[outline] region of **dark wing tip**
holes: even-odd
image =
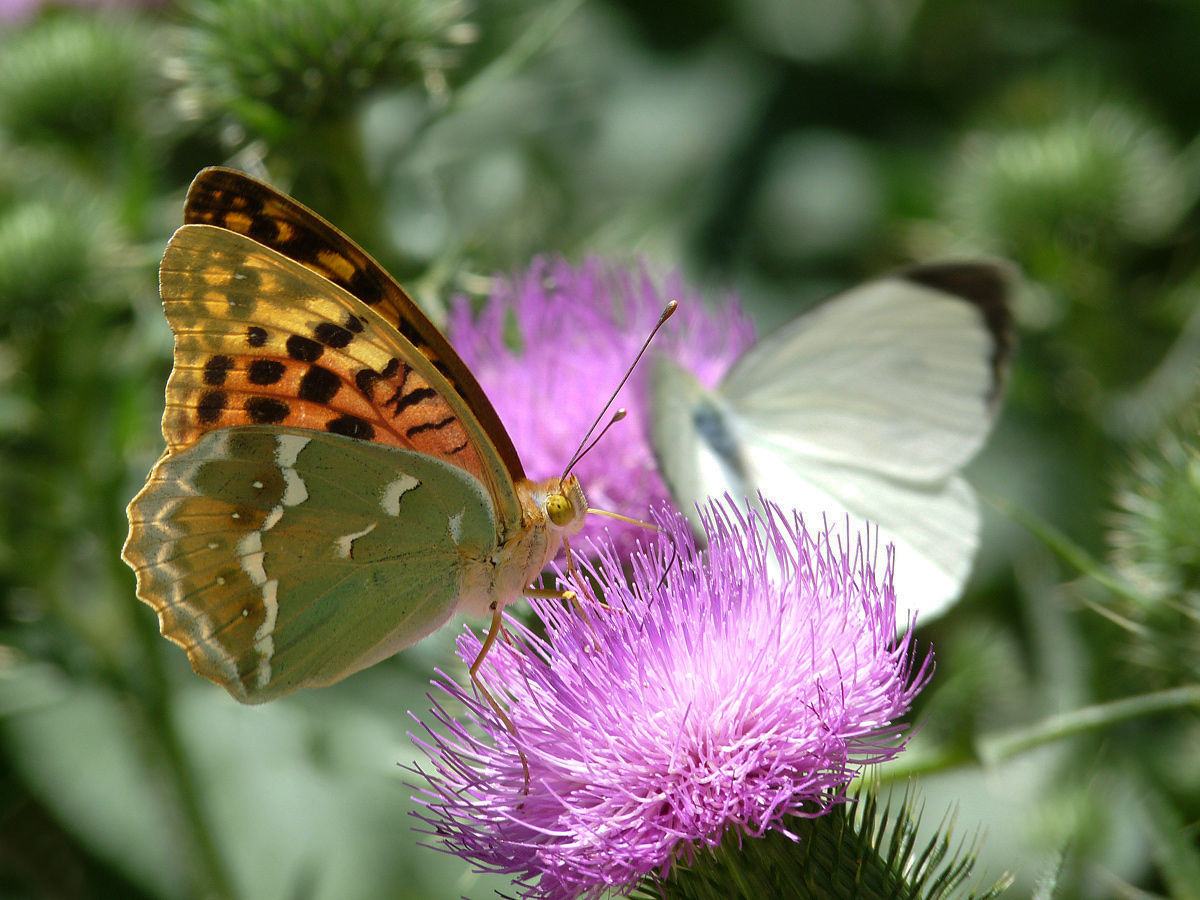
[[[1010,300],[1017,275],[1014,265],[1002,261],[977,259],[920,264],[898,271],[898,276],[917,284],[949,294],[974,305],[980,310],[993,341],[992,365],[993,373],[993,386],[988,400],[993,403],[997,402],[1004,388],[1015,347]]]

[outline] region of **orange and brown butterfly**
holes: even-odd
[[[183,225],[170,240],[159,270],[163,307],[175,336],[174,367],[167,384],[163,430],[167,449],[128,508],[130,531],[122,556],[137,574],[138,596],[156,610],[163,635],[185,648],[194,669],[245,703],[265,702],[303,687],[327,685],[421,640],[459,611],[491,616],[494,638],[501,608],[519,597],[553,593],[528,589],[563,541],[582,527],[588,509],[575,476],[535,484],[527,479],[511,441],[482,389],[445,339],[394,279],[347,237],[308,209],[271,187],[236,171],[212,167],[199,173],[188,192]]]

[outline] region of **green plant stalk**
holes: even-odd
[[[317,125],[300,129],[288,135],[282,154],[295,182],[305,190],[297,198],[317,210],[338,228],[362,246],[387,269],[393,261],[387,258],[388,243],[384,233],[384,211],[380,189],[370,181],[358,124],[352,115],[333,120],[323,120]]]
[[[212,832],[200,801],[200,794],[175,717],[168,684],[168,677],[161,657],[160,636],[151,618],[141,608],[131,610],[134,616],[136,629],[143,647],[143,656],[149,668],[146,690],[129,693],[136,698],[146,725],[158,744],[173,785],[179,809],[188,830],[196,863],[207,884],[195,892],[197,896],[222,900],[236,900],[231,881],[216,846]]]
[[[1119,723],[1166,712],[1185,709],[1200,709],[1200,684],[1194,684],[1095,705],[1050,716],[1035,724],[984,736],[976,741],[976,753],[980,761],[986,765],[992,765],[1032,748],[1089,731],[1094,731]]]
[[[445,118],[479,105],[485,101],[496,86],[517,73],[533,59],[552,39],[574,12],[583,4],[586,0],[559,0],[546,8],[512,45],[454,92],[445,106],[427,115],[414,131],[410,140],[410,146],[418,146],[439,121]]]
[[[449,107],[450,112],[472,107],[485,100],[496,84],[500,83],[516,74],[545,47],[575,11],[583,5],[584,0],[559,0],[546,8],[508,49],[494,60],[454,94]]]
[[[175,795],[178,811],[187,830],[194,860],[202,882],[194,894],[214,900],[237,900],[231,880],[213,838],[213,833],[200,801],[200,793],[175,716],[168,676],[161,653],[162,648],[156,620],[136,597],[131,585],[124,593],[125,605],[142,650],[140,655],[146,666],[146,677],[135,684],[121,673],[125,693],[134,703],[146,729],[158,745],[161,763],[165,764]],[[126,525],[119,496],[124,482],[115,476],[109,482],[104,511],[111,517],[106,523],[106,532],[114,542],[108,555],[115,585],[130,584],[130,573],[119,554],[119,542],[123,541]],[[123,438],[118,434],[112,436],[116,448],[120,451]],[[115,458],[120,459],[125,455],[119,452]]]
[[[1200,684],[1194,684],[1090,706],[1050,716],[1034,724],[1004,730],[981,736],[969,747],[944,749],[932,748],[922,753],[901,755],[895,763],[882,766],[873,776],[889,782],[914,775],[938,773],[976,764],[992,766],[1028,750],[1066,738],[1152,715],[1187,709],[1200,710]]]
[[[1041,540],[1055,555],[1080,573],[1092,579],[1116,595],[1144,606],[1145,600],[1129,584],[1106,571],[1103,565],[1096,560],[1086,551],[1048,523],[1029,512],[996,495],[980,493],[987,501],[1000,512],[1025,527]]]

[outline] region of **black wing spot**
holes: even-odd
[[[392,378],[399,371],[400,363],[396,358],[392,358],[381,372],[376,372],[366,367],[355,374],[355,381],[358,388],[368,399],[372,398],[375,387],[379,381]]]
[[[253,215],[251,224],[246,234],[253,239],[268,246],[272,245],[280,237],[280,226],[274,219],[260,215]]]
[[[345,286],[349,292],[368,306],[377,305],[383,298],[383,291],[379,282],[368,270],[360,268],[355,271]]]
[[[328,268],[320,263],[320,254],[326,243],[316,234],[303,224],[295,222],[291,224],[287,239],[279,241],[276,247],[281,252],[311,269],[316,270],[325,277],[329,277]]]
[[[437,396],[437,392],[430,387],[415,389],[396,400],[393,413],[393,417],[399,416],[401,412],[426,400]]]
[[[286,370],[286,366],[277,360],[265,359],[257,359],[251,362],[248,371],[249,382],[255,385],[266,386],[277,383],[283,376]]]
[[[246,401],[245,408],[251,420],[257,424],[276,424],[286,419],[290,412],[290,408],[287,403],[273,398],[261,397],[253,397]]]
[[[1007,378],[1014,346],[1009,294],[1010,296],[1014,274],[1002,264],[986,261],[963,261],[917,265],[901,271],[900,275],[912,282],[950,294],[976,306],[982,315],[993,340],[991,362],[993,373],[993,384],[988,398],[990,403],[997,400]]]
[[[299,335],[291,335],[286,342],[286,348],[288,353],[292,358],[302,362],[311,363],[319,359],[325,349],[320,343]]]
[[[211,390],[204,393],[199,399],[197,406],[197,418],[201,424],[212,424],[219,419],[227,404],[227,396],[225,392],[220,390]]]
[[[364,440],[373,440],[375,433],[375,429],[371,424],[355,416],[347,414],[333,419],[326,423],[327,431],[353,438]]]
[[[380,374],[367,367],[358,371],[355,375],[355,383],[361,393],[369,399],[371,398],[376,384],[383,378]]]
[[[349,313],[345,326],[346,329],[354,333],[360,333],[364,330],[365,322],[361,317]]]
[[[300,399],[324,405],[328,403],[338,392],[342,385],[340,378],[331,371],[320,366],[313,365],[305,373],[301,379],[298,390],[298,395]]]
[[[258,326],[250,326],[247,332],[247,342],[250,346],[255,348],[262,347],[266,342],[267,338],[267,334],[266,330]]]
[[[319,342],[331,348],[338,349],[346,347],[353,339],[354,335],[350,330],[331,322],[321,322],[314,330],[314,335]]]
[[[428,346],[427,342],[418,330],[413,326],[411,322],[405,319],[401,319],[398,325],[398,329],[404,338],[405,338],[415,347],[419,349]]]
[[[234,361],[231,357],[224,355],[215,355],[209,359],[205,365],[203,376],[204,383],[210,386],[220,386],[224,384],[229,371],[234,368]]]
[[[456,421],[456,417],[452,415],[436,422],[427,422],[411,427],[406,430],[406,437],[411,438],[417,434],[427,431],[439,430]]]

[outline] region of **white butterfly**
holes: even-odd
[[[850,528],[878,527],[880,546],[896,545],[895,586],[900,624],[916,610],[922,622],[945,611],[962,591],[978,544],[980,519],[975,493],[958,471],[978,452],[995,420],[1012,350],[1008,301],[1012,278],[1008,267],[983,260],[916,266],[861,285],[796,318],[748,350],[712,392],[688,371],[662,357],[656,360],[652,380],[651,437],[661,472],[679,505],[698,524],[696,504],[714,496],[753,497],[758,494],[803,514],[809,526],[850,521]]]

